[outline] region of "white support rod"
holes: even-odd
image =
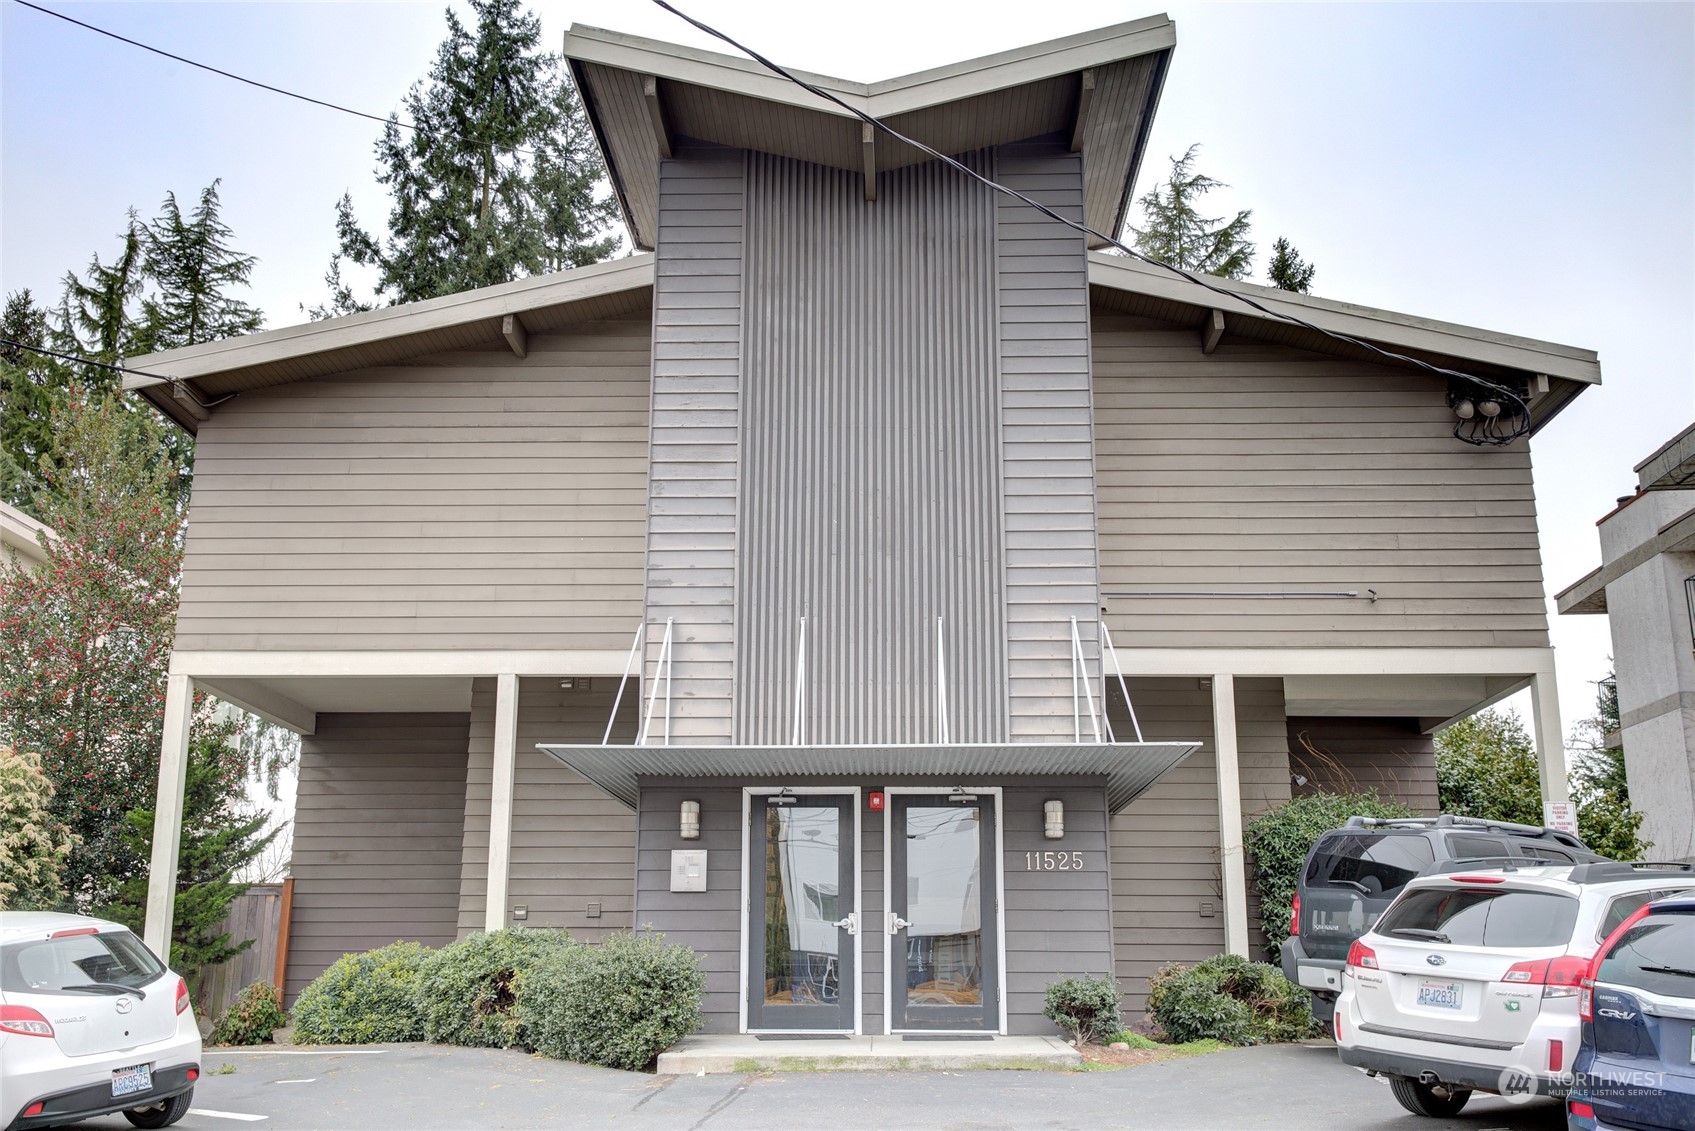
[[[1111,655],[1118,682],[1121,689],[1138,744],[1145,741],[1125,680],[1118,654],[1114,645],[1106,622],[1102,619],[1099,623],[1103,641],[1107,652]]]
[[[507,925],[507,899],[509,882],[515,785],[519,686],[518,676],[512,672],[497,675],[497,697],[495,706],[485,913],[485,931],[499,931]]]
[[[1219,806],[1219,858],[1225,916],[1225,939],[1227,952],[1247,957],[1248,953],[1247,901],[1238,742],[1233,673],[1212,676],[1215,761]]]
[[[672,694],[673,671],[672,650],[672,618],[667,618],[667,622],[662,657],[664,667],[665,691],[664,746],[669,746],[671,737]]]
[[[1099,743],[1103,740],[1100,725],[1095,709],[1093,693],[1086,671],[1086,660],[1080,637],[1077,619],[1073,616],[1071,623],[1074,663],[1074,699],[1076,686],[1081,686],[1095,743]],[[1080,743],[1080,733],[1077,739]]]
[[[184,803],[190,727],[192,716],[193,683],[184,675],[168,675],[144,931],[144,941],[165,962],[169,964]]]
[[[791,736],[791,744],[797,747],[803,745],[804,729],[803,723],[804,713],[805,663],[807,619],[804,615],[799,621],[799,627],[794,680],[794,700]]]
[[[1072,654],[1073,668],[1072,679],[1073,701],[1073,744],[1080,744],[1081,739],[1080,697],[1078,688],[1079,670],[1078,639],[1075,618],[1072,618]]]
[[[653,684],[649,691],[649,700],[642,727],[637,740],[638,745],[645,744],[651,734],[651,726],[658,700],[660,679],[663,677],[666,683],[666,712],[665,727],[666,745],[669,745],[669,714],[670,706],[669,683],[669,661],[672,633],[672,618],[668,618],[658,657],[655,664]]]
[[[646,624],[644,620],[638,627],[620,680],[612,709],[603,739],[602,745],[608,745],[625,689],[644,637]]]

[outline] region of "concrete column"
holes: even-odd
[[[1560,711],[1555,674],[1551,668],[1533,675],[1530,683],[1536,745],[1544,804],[1569,801],[1568,772],[1562,719]]]
[[[164,962],[169,963],[184,803],[193,689],[191,678],[183,675],[168,675],[144,931],[144,941]]]
[[[497,677],[497,697],[494,722],[485,930],[492,932],[506,927],[508,920],[508,887],[511,850],[519,692],[519,680],[516,674],[502,674]]]
[[[1248,916],[1234,680],[1233,674],[1214,674],[1212,684],[1216,778],[1219,798],[1220,868],[1222,881],[1227,952],[1248,957]]]

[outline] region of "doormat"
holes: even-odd
[[[991,1034],[969,1034],[965,1035],[951,1034],[909,1034],[901,1036],[903,1041],[992,1041],[996,1038]]]
[[[849,1040],[849,1034],[816,1034],[794,1033],[792,1034],[755,1034],[755,1039],[761,1041],[804,1041],[831,1040]]]

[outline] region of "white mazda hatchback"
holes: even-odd
[[[188,1110],[200,1067],[201,1041],[184,980],[169,970],[134,934],[120,924],[83,916],[41,912],[0,912],[0,1128],[15,1129],[55,1126],[121,1110],[136,1127],[159,1128],[178,1122]]]

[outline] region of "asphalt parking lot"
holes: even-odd
[[[1081,1072],[1002,1071],[879,1073],[787,1073],[661,1078],[576,1065],[509,1051],[403,1044],[364,1050],[207,1050],[193,1110],[178,1126],[186,1131],[230,1131],[245,1126],[278,1131],[409,1128],[607,1128],[757,1131],[802,1127],[986,1129],[1147,1127],[1179,1129],[1300,1128],[1304,1131],[1342,1131],[1470,1129],[1474,1131],[1550,1131],[1564,1126],[1562,1105],[1545,1099],[1518,1105],[1481,1095],[1455,1120],[1435,1120],[1404,1113],[1383,1083],[1340,1064],[1329,1046],[1276,1046],[1232,1051],[1111,1071]],[[120,1115],[85,1122],[81,1127],[131,1131]]]

